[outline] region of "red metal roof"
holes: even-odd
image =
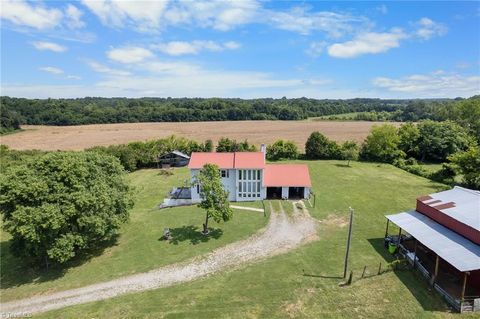
[[[261,152],[235,152],[234,155],[234,168],[241,169],[265,168],[265,163],[264,154]]]
[[[192,152],[190,160],[188,167],[191,169],[199,169],[203,167],[206,163],[214,164],[218,165],[221,169],[260,169],[265,167],[265,163],[264,156],[262,152],[244,152],[224,153]]]
[[[293,187],[311,187],[311,181],[308,166],[304,164],[269,164],[265,166],[264,174],[264,178],[263,182],[265,187],[284,187],[288,186]]]
[[[234,168],[234,153],[219,153],[197,152],[193,152],[191,155],[188,167],[191,169],[199,169],[203,167],[206,163],[215,164],[223,169],[230,169]]]

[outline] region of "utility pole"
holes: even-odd
[[[354,210],[350,207],[349,206],[350,214],[350,218],[349,229],[348,233],[347,246],[345,258],[344,267],[344,271],[343,278],[346,278],[348,265],[348,261],[350,248],[351,239],[352,231],[353,218]]]

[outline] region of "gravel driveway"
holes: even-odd
[[[203,256],[194,258],[187,261],[159,268],[151,271],[79,288],[0,304],[1,313],[0,317],[14,313],[32,314],[62,308],[67,306],[101,300],[129,293],[165,287],[190,281],[224,270],[229,270],[254,261],[259,260],[288,251],[303,243],[316,239],[316,221],[309,215],[302,201],[298,202],[304,209],[298,209],[294,203],[294,216],[287,216],[283,210],[272,212],[269,222],[264,230],[244,240],[233,243],[217,249]],[[288,201],[282,205],[291,205]]]

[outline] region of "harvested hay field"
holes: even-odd
[[[341,142],[348,140],[363,141],[372,126],[380,123],[376,122],[350,121],[341,122],[337,121],[222,121],[220,122],[180,122],[103,124],[72,126],[38,126],[28,125],[22,126],[23,131],[18,133],[1,137],[1,144],[7,145],[11,148],[22,150],[29,149],[52,150],[80,150],[94,146],[103,146],[161,138],[171,135],[181,136],[202,142],[210,138],[215,142],[222,137],[227,137],[242,140],[246,139],[258,146],[262,143],[271,143],[278,139],[284,139],[293,140],[302,150],[310,132],[319,131],[334,140]]]

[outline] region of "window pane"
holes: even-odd
[[[239,170],[239,180],[243,179],[242,178],[242,170]]]
[[[248,192],[251,192],[251,182],[248,182]]]
[[[242,192],[242,182],[240,182],[239,185],[239,192]]]
[[[261,177],[261,172],[259,169],[257,172],[257,179],[260,180],[261,179],[260,175]]]

